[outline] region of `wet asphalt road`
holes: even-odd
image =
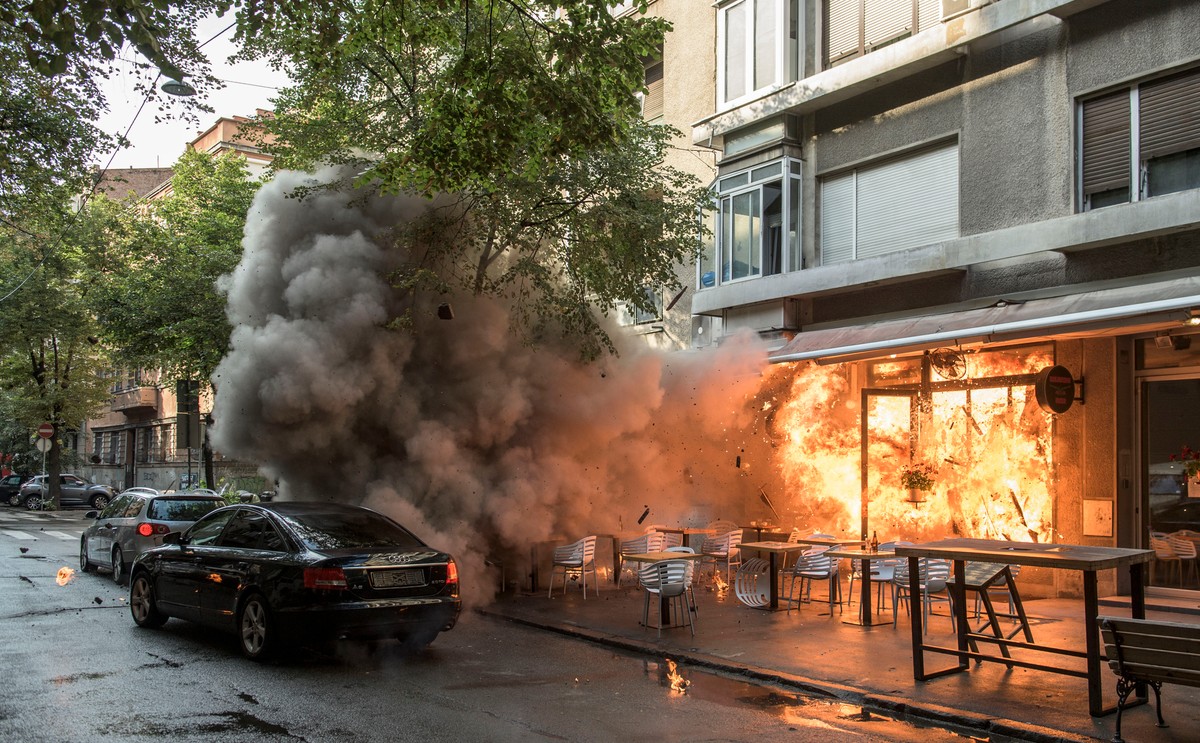
[[[669,688],[666,659],[640,657],[466,612],[456,629],[443,635],[423,655],[405,656],[396,644],[346,645],[332,652],[298,650],[276,664],[260,665],[241,659],[231,638],[173,619],[161,630],[136,629],[128,613],[125,590],[103,573],[78,573],[63,587],[54,580],[61,567],[78,568],[78,535],[84,527],[83,511],[35,515],[0,506],[0,667],[4,672],[0,702],[0,740],[7,741],[296,741],[682,741],[962,741],[951,732],[918,728],[839,704],[805,699],[788,690],[773,689],[684,667],[679,671],[690,684],[684,693]]]

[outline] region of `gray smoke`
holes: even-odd
[[[386,276],[407,260],[389,239],[394,229],[421,217],[431,207],[421,199],[368,197],[351,191],[319,191],[303,199],[289,197],[295,187],[310,184],[314,176],[284,172],[260,191],[249,214],[242,263],[222,283],[234,329],[229,352],[215,374],[214,447],[230,457],[257,464],[265,475],[281,480],[281,498],[330,500],[370,506],[397,519],[430,544],[456,555],[468,604],[490,599],[498,582],[485,569],[485,559],[527,555],[530,544],[553,538],[573,539],[592,533],[633,534],[644,529],[635,522],[648,504],[652,511],[645,525],[762,516],[758,489],[766,479],[767,443],[753,436],[764,351],[748,338],[702,354],[659,354],[632,347],[597,364],[581,364],[574,348],[551,341],[532,349],[509,331],[509,308],[495,299],[464,296],[440,297],[416,311],[412,328],[394,329],[387,324],[401,308]],[[449,300],[455,319],[437,319],[436,305]],[[336,177],[333,171],[316,174],[319,181]]]

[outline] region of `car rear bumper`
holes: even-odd
[[[434,597],[352,602],[329,605],[301,607],[277,611],[280,632],[289,639],[337,638],[374,639],[404,636],[419,632],[438,632],[448,630],[454,626],[461,611],[461,600],[456,597]]]

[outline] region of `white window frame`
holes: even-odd
[[[802,203],[802,161],[795,158],[785,157],[719,176],[712,186],[715,209],[712,238],[715,244],[711,267],[697,261],[697,289],[702,290],[800,270],[802,259],[800,250],[802,209],[792,209]],[[725,277],[725,256],[731,247],[725,243],[725,205],[742,196],[758,192],[759,196],[758,226],[753,250],[757,252],[758,271],[746,276],[734,278],[732,274],[733,260],[729,260],[730,278]],[[780,269],[777,273],[763,274],[765,264],[762,211],[764,187],[775,183],[780,183]]]
[[[716,90],[718,110],[732,108],[792,82],[803,75],[800,67],[803,56],[801,52],[804,36],[802,3],[795,0],[724,0],[718,3],[716,48],[717,52],[717,85]],[[756,9],[759,3],[774,4],[776,17],[773,58],[775,71],[774,78],[760,87],[755,88],[755,69]],[[749,13],[745,33],[742,66],[744,94],[731,99],[725,99],[728,80],[728,62],[726,55],[728,36],[728,14],[735,8],[748,9]],[[790,30],[794,22],[798,37],[793,47],[790,40]]]

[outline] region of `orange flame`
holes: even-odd
[[[681,693],[685,693],[691,682],[685,679],[678,672],[676,662],[668,658],[666,661],[668,665],[667,674],[667,678],[670,683],[671,690]]]
[[[729,585],[722,577],[719,572],[714,572],[714,578],[713,582],[718,594],[723,595],[729,589]]]
[[[222,576],[216,573],[212,573],[207,576],[207,579],[215,583],[222,583]]]
[[[776,377],[768,384],[777,398],[764,404],[770,436],[778,445],[783,492],[794,494],[775,505],[794,522],[832,533],[859,533],[862,513],[861,421],[866,417],[867,511],[871,530],[877,530],[881,538],[903,538],[915,541],[953,536],[981,537],[1019,541],[1052,541],[1052,417],[1038,406],[1031,386],[1015,384],[1008,377],[1031,373],[1054,363],[1049,348],[1039,347],[967,354],[965,389],[937,389],[919,398],[920,360],[914,357],[877,363],[864,375],[860,366],[774,365],[765,375],[790,374],[790,379]],[[916,506],[900,484],[899,469],[912,460],[931,465],[936,471],[934,490],[924,494],[925,502]],[[867,395],[867,410],[861,410],[862,387],[892,387],[902,383],[911,394]],[[947,382],[934,370],[933,383]]]
[[[57,585],[64,586],[74,579],[76,571],[69,567],[64,566],[57,571],[56,580]]]

